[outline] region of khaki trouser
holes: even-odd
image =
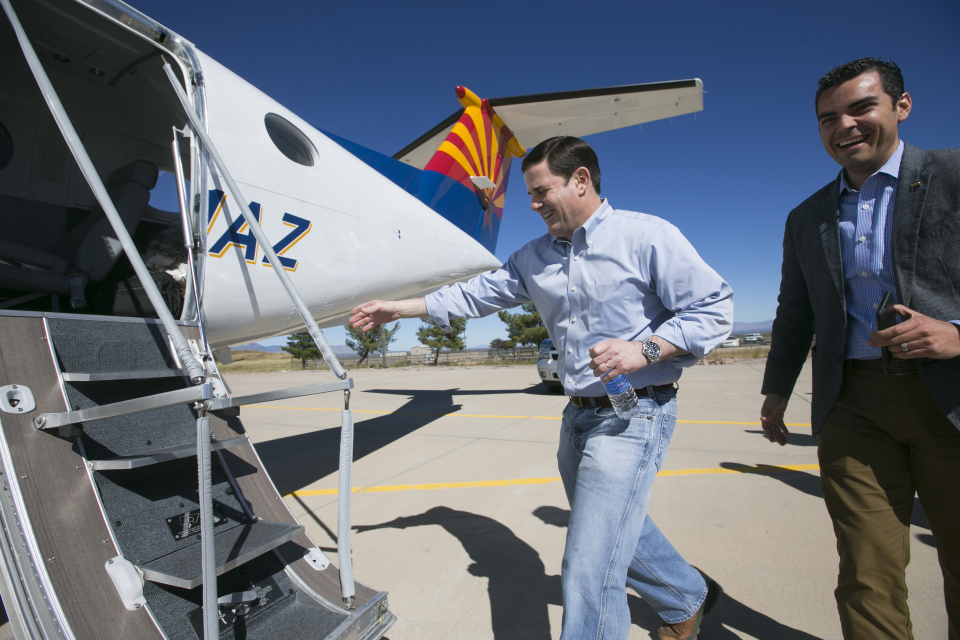
[[[845,640],[913,639],[904,569],[910,561],[910,522],[916,493],[926,513],[936,545],[944,580],[945,601],[949,619],[949,640],[960,640],[960,432],[946,418],[933,399],[919,374],[891,377],[882,372],[845,368],[842,390],[820,433],[818,450],[825,503],[833,522],[840,559],[838,585],[835,594]]]

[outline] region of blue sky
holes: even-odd
[[[706,91],[702,113],[587,137],[598,153],[604,194],[615,207],[646,212],[672,221],[735,290],[736,322],[771,320],[775,315],[784,222],[788,212],[839,171],[819,142],[812,100],[818,78],[833,66],[864,55],[893,59],[901,66],[915,106],[909,120],[901,126],[901,139],[921,148],[960,147],[960,4],[955,0],[857,3],[837,0],[794,2],[511,2],[457,3],[439,2],[277,3],[132,0],[135,7],[176,32],[312,124],[390,155],[458,109],[453,87],[462,83],[484,98],[701,77]],[[541,219],[531,212],[517,161],[514,166],[496,253],[500,260],[546,230]],[[496,316],[468,322],[468,344],[476,347],[506,333]],[[418,320],[405,320],[394,349],[415,346]],[[343,344],[343,329],[324,330],[331,344]]]

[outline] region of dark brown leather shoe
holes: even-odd
[[[708,577],[707,581],[708,591],[704,602],[696,614],[687,620],[674,624],[664,623],[658,631],[658,640],[697,640],[703,617],[712,609],[719,596],[721,589],[717,583]]]

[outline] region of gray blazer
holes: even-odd
[[[790,397],[814,336],[812,416],[813,435],[817,436],[841,389],[847,321],[839,226],[839,176],[798,206],[788,215],[783,243],[782,281],[770,350],[761,391]],[[892,217],[892,258],[898,301],[921,314],[943,321],[960,320],[960,149],[922,151],[905,143]],[[949,420],[960,429],[960,357],[948,360],[916,359],[920,374],[937,403]]]

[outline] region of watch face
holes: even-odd
[[[648,340],[644,342],[644,347],[643,352],[653,361],[658,360],[661,352],[660,346],[656,343]]]

